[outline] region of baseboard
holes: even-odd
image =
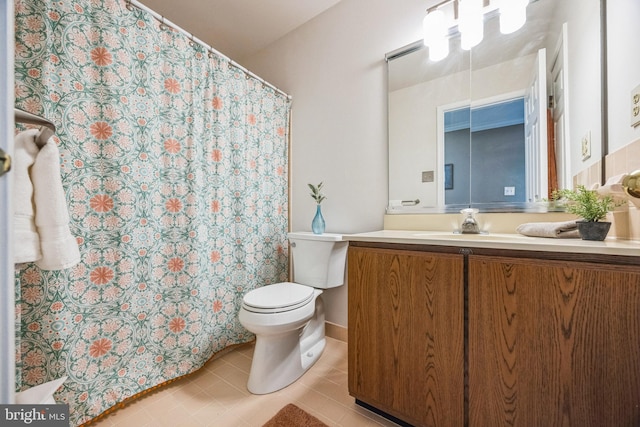
[[[348,338],[347,328],[343,326],[329,322],[325,322],[325,335],[328,337],[333,338],[340,341],[347,342]]]
[[[355,403],[358,405],[387,419],[402,427],[413,427],[413,425],[406,422],[396,417],[378,409],[373,406],[366,403],[358,399],[355,399]]]

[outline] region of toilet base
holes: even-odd
[[[276,335],[257,336],[247,388],[252,394],[268,394],[281,389],[293,383],[305,373],[320,357],[326,345],[324,326],[324,309],[322,298],[318,296],[315,302],[316,309],[313,317],[304,327]]]
[[[284,388],[290,385],[303,375],[320,357],[326,344],[324,337],[320,342],[316,343],[310,350],[303,354],[298,351],[293,350],[288,358],[279,360],[277,363],[274,356],[268,356],[264,349],[259,346],[259,340],[256,341],[256,346],[247,387],[250,392],[254,394],[266,394],[274,392]],[[256,359],[256,355],[265,358],[259,363],[255,363]],[[284,344],[281,340],[279,344]]]

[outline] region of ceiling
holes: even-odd
[[[296,28],[338,3],[341,0],[178,0],[140,0],[143,4],[208,44],[218,51],[235,61],[241,63],[243,59],[257,52]]]

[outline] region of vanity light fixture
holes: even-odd
[[[449,37],[457,33],[461,34],[461,48],[468,50],[477,45],[484,39],[484,19],[487,14],[498,11],[500,15],[500,25],[501,33],[508,34],[516,31],[522,27],[526,21],[526,9],[530,0],[444,0],[428,9],[423,21],[424,43],[429,49],[429,58],[433,61],[443,60],[449,54]]]

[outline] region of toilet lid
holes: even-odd
[[[248,292],[243,299],[243,303],[246,307],[257,309],[261,311],[266,310],[282,311],[282,309],[293,309],[304,305],[313,299],[314,293],[314,288],[307,286],[289,282],[283,282],[261,287]]]

